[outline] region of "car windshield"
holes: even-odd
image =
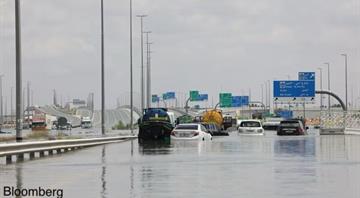
[[[198,125],[179,125],[175,128],[177,129],[184,130],[197,130],[198,129]]]
[[[252,121],[245,121],[241,123],[240,126],[243,127],[261,127],[260,122]]]
[[[300,124],[297,122],[281,122],[281,124],[280,125],[284,127],[300,127]]]

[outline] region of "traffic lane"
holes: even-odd
[[[0,185],[5,181],[12,184],[21,183],[31,186],[47,186],[63,188],[66,196],[73,197],[172,197],[218,197],[222,196],[241,197],[333,197],[359,197],[360,193],[357,185],[360,179],[360,136],[319,136],[315,135],[279,137],[271,131],[264,136],[243,136],[233,133],[226,137],[217,137],[211,142],[174,142],[169,145],[155,144],[138,145],[136,141],[90,148],[62,155],[8,166],[0,166],[0,178],[5,178]]]

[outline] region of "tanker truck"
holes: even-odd
[[[208,110],[203,113],[202,118],[202,122],[207,123],[213,123],[217,125],[217,126],[223,130],[225,130],[230,127],[231,123],[231,118],[230,120],[230,124],[229,126],[228,118],[223,116],[222,111],[218,109],[211,109],[213,110]]]
[[[170,114],[166,108],[149,108],[144,110],[144,113],[142,117],[138,119],[139,130],[138,139],[140,143],[147,140],[161,140],[170,141],[171,130],[172,131],[174,127],[174,122],[171,117]]]
[[[214,123],[219,127],[223,129],[223,118],[221,110],[216,109],[212,109],[204,112],[202,118],[202,122],[209,123]]]

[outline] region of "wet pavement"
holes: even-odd
[[[173,197],[237,197],[262,198],[297,197],[302,198],[313,197],[336,198],[340,197],[349,198],[360,198],[360,136],[319,136],[316,131],[312,131],[309,136],[299,137],[278,137],[273,131],[267,131],[265,136],[252,136],[238,135],[235,131],[226,137],[216,137],[210,142],[173,142],[169,144],[154,144],[138,145],[138,140],[89,148],[63,154],[8,165],[0,164],[0,186],[12,186],[20,188],[50,188],[63,189],[65,197]],[[0,189],[1,197],[4,189]]]

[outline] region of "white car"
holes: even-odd
[[[258,135],[264,135],[264,130],[263,128],[260,120],[242,120],[238,128],[239,135],[240,134]]]
[[[206,127],[201,124],[196,123],[192,124],[180,124],[175,127],[171,133],[171,140],[199,140],[203,141],[208,140],[212,140],[212,137],[210,133],[208,133]]]

